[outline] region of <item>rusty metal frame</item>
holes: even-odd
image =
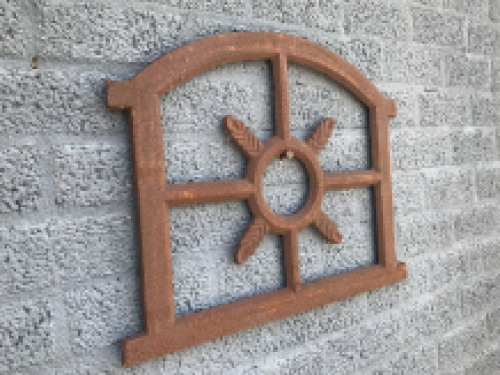
[[[129,81],[107,81],[107,107],[117,110],[129,109],[131,126],[136,197],[138,210],[141,257],[141,285],[144,333],[122,340],[123,364],[129,366],[160,356],[329,303],[406,279],[406,266],[396,260],[394,237],[388,118],[396,115],[396,102],[384,97],[362,73],[339,56],[325,48],[294,36],[268,32],[239,32],[210,37],[179,48],[155,61]],[[247,60],[270,60],[273,67],[276,136],[263,143],[255,138],[244,124],[229,116],[224,119],[224,125],[229,135],[250,159],[245,179],[213,182],[167,184],[159,97],[188,79],[217,66]],[[286,284],[285,288],[176,318],[173,291],[171,249],[168,207],[236,199],[247,200],[255,218],[241,240],[234,259],[238,263],[245,261],[254,251],[266,232],[272,231],[283,235]],[[291,136],[287,66],[289,61],[314,69],[328,76],[352,92],[368,108],[373,167],[369,170],[323,173],[316,156],[330,137],[333,127],[333,119],[327,119],[320,123],[306,143]],[[310,282],[301,284],[298,254],[298,231],[312,223],[329,242],[339,243],[342,238],[336,226],[320,209],[324,190],[371,186],[374,190],[377,243],[377,264]],[[300,211],[290,216],[278,216],[265,203],[262,192],[261,177],[268,162],[283,152],[297,156],[305,166],[310,178],[310,193],[307,201]]]

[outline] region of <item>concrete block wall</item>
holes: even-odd
[[[468,375],[500,373],[500,213],[500,1],[457,0],[278,0],[129,0],[0,0],[0,374],[453,374]],[[359,68],[388,96],[397,99],[399,115],[390,122],[394,203],[398,259],[407,263],[409,276],[407,281],[159,358],[129,369],[121,368],[119,339],[141,332],[137,228],[133,202],[131,153],[126,115],[105,109],[104,80],[129,79],[156,58],[183,44],[214,34],[243,30],[279,31],[302,37],[331,49]],[[268,62],[248,62],[224,66],[196,77],[167,94],[161,101],[168,183],[236,178],[244,176],[246,159],[223,133],[221,119],[228,113],[242,120],[263,140],[273,135],[272,87]],[[176,313],[180,315],[282,287],[281,239],[268,234],[252,258],[242,267],[231,263],[236,243],[252,218],[245,202],[225,202],[170,209]],[[329,171],[364,169],[370,166],[365,108],[341,86],[301,66],[289,65],[293,135],[303,139],[323,117],[336,118],[335,133],[319,157],[323,168]],[[373,200],[370,188],[326,193],[323,208],[344,233],[343,245],[329,245],[310,227],[300,234],[301,279],[306,281],[375,263]],[[307,194],[304,171],[299,163],[274,161],[264,176],[266,199],[275,210],[285,214],[297,210]]]

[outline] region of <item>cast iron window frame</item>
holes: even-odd
[[[161,57],[128,81],[106,81],[107,104],[110,109],[128,110],[132,139],[133,162],[141,257],[141,292],[144,332],[122,340],[123,362],[124,366],[132,366],[147,360],[323,305],[404,280],[407,276],[405,263],[397,263],[395,248],[388,118],[396,116],[395,100],[388,99],[355,67],[328,49],[294,36],[271,32],[236,32],[206,38],[181,47]],[[302,151],[306,144],[290,136],[289,100],[287,66],[289,61],[311,68],[326,75],[352,92],[369,109],[368,124],[371,143],[372,168],[368,170],[325,173],[314,182],[319,184],[312,209],[299,211],[289,223],[282,217],[271,218],[268,224],[284,237],[286,286],[282,289],[210,308],[177,318],[175,312],[170,234],[168,210],[170,206],[240,199],[248,199],[250,206],[261,195],[250,181],[257,172],[242,180],[234,180],[172,184],[166,182],[165,155],[159,97],[192,77],[221,65],[250,60],[271,60],[273,70],[276,138],[273,154],[291,148],[303,156],[301,160],[310,174],[318,168],[308,151]],[[301,284],[296,236],[299,230],[313,221],[325,189],[343,189],[372,185],[374,190],[377,254],[377,264]],[[331,227],[325,227],[323,235],[335,240]]]

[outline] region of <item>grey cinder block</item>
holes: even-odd
[[[391,138],[392,158],[394,170],[401,169],[405,170],[450,165],[452,156],[452,149],[449,134],[450,132],[446,129],[435,129],[430,128],[426,129],[410,130],[405,129],[391,131]]]
[[[394,350],[400,346],[402,342],[401,332],[404,328],[403,323],[403,318],[399,310],[385,312],[378,315],[374,318],[367,320],[360,325],[359,332],[360,358],[366,363],[376,358],[382,354]]]
[[[263,186],[263,192],[264,198],[268,206],[275,212],[281,215],[290,215],[298,212],[304,205],[306,203],[309,192],[306,185],[302,184],[288,184],[284,186]]]
[[[417,94],[413,90],[403,89],[396,89],[381,87],[380,90],[387,98],[394,99],[397,104],[397,109],[398,113],[396,117],[389,118],[389,125],[390,129],[397,128],[413,127],[418,125],[418,111],[419,111],[417,99]]]
[[[460,213],[456,217],[454,221],[455,239],[460,240],[470,237],[492,234],[495,229],[499,219],[497,211],[495,210],[493,206],[480,206],[470,209],[462,209]]]
[[[487,199],[496,198],[500,193],[500,168],[496,166],[485,166],[476,170],[477,176],[477,194],[479,199]]]
[[[472,115],[472,120],[473,124],[484,127],[489,126],[496,127],[500,120],[500,103],[497,99],[478,94],[471,97]]]
[[[232,257],[232,253],[237,243],[249,224],[252,216],[246,203],[242,201],[230,201],[226,202],[212,203],[180,207],[173,207],[169,209],[170,217],[171,244],[173,253],[190,253],[195,251],[199,251],[203,252],[208,251],[214,253],[217,260],[224,261]]]
[[[489,13],[491,20],[495,21],[496,22],[500,20],[500,5],[498,2],[494,1],[490,1],[489,4],[490,5],[489,10],[490,11]]]
[[[427,47],[426,48],[400,43],[391,43],[384,46],[383,65],[384,76],[383,79],[390,82],[422,84],[435,86],[441,84],[442,67],[441,64],[442,57],[440,52],[436,49]],[[398,117],[405,112],[398,110]]]
[[[461,131],[453,131],[450,137],[453,149],[452,163],[455,165],[459,165],[467,163],[472,163],[484,161],[494,161],[497,157],[497,151],[495,147],[495,133],[493,129],[483,128],[469,128]]]
[[[421,126],[437,126],[441,127],[452,126],[465,126],[470,125],[470,97],[465,94],[453,94],[428,92],[430,93],[422,93],[419,98],[420,114]]]
[[[445,60],[446,84],[450,86],[469,87],[473,87],[478,89],[489,90],[491,86],[491,79],[490,62],[486,60],[469,58],[464,55],[448,55]]]
[[[17,302],[3,305],[0,311],[0,341],[2,344],[0,347],[0,371],[5,372],[16,372],[17,369],[41,364],[48,361],[54,360],[56,355],[56,348],[55,344],[57,335],[54,324],[54,311],[50,301],[44,298],[37,299],[23,300]]]
[[[486,321],[487,333],[488,337],[492,340],[497,340],[500,333],[500,308],[497,308],[487,314]]]
[[[283,259],[281,238],[275,234],[267,234],[254,253],[246,262],[240,265],[236,264],[232,257],[226,261],[217,264],[218,286],[219,293],[218,304],[226,303],[243,298],[283,288],[285,284],[284,271],[282,264]]]
[[[500,367],[500,348],[497,344],[484,354],[478,357],[474,362],[474,363],[468,366],[465,371],[465,375],[485,375],[494,374]]]
[[[347,374],[352,373],[359,367],[362,362],[361,354],[362,346],[359,340],[361,333],[359,327],[352,327],[328,338],[328,336],[314,344],[314,347],[322,353],[323,365],[322,366],[324,373],[329,373],[336,372],[340,374]]]
[[[424,181],[424,174],[419,171],[393,171],[393,203],[395,212],[421,211],[424,206],[424,194],[425,188],[423,183]]]
[[[289,73],[291,125],[292,129],[297,131],[302,130],[307,137],[312,132],[319,122],[328,117],[332,117],[335,121],[335,129],[366,129],[367,125],[367,109],[353,94],[327,76],[297,64],[289,64],[288,69]]]
[[[488,238],[484,240],[477,243],[478,249],[481,253],[484,261],[484,272],[493,272],[499,269],[500,263],[500,253],[498,249],[500,245],[500,241],[495,238]]]
[[[209,253],[195,252],[191,254],[181,253],[174,254],[172,259],[173,269],[173,281],[175,301],[175,311],[177,316],[195,312],[213,306],[217,300],[218,292],[216,287],[217,279],[216,265]]]
[[[342,46],[342,55],[346,60],[352,64],[370,79],[373,80],[383,80],[382,67],[382,46],[380,42],[373,39],[369,39],[358,37],[351,39]]]
[[[32,50],[34,40],[31,31],[31,23],[30,16],[31,6],[29,2],[2,0],[0,3],[0,53],[5,56],[27,56]]]
[[[131,157],[129,148],[125,145],[99,144],[54,146],[55,161],[55,183],[56,197],[55,204],[63,206],[96,206],[121,201],[132,198],[132,188]]]
[[[82,353],[94,347],[101,347],[117,343],[119,339],[141,332],[141,321],[138,279],[120,276],[95,281],[81,285],[76,285],[64,294],[64,300],[68,322],[69,338],[71,347],[74,353]]]
[[[412,11],[414,36],[413,37],[416,42],[439,45],[443,46],[458,47],[464,46],[465,42],[464,37],[465,17],[435,12],[437,11],[418,8],[413,8]]]
[[[41,185],[42,170],[41,163],[42,154],[40,149],[34,145],[26,144],[27,145],[7,147],[0,151],[0,213],[19,212],[25,212],[37,210],[40,204],[40,199],[44,193],[43,193]]]
[[[40,33],[45,37],[42,57],[67,60],[96,61],[149,62],[178,46],[190,41],[211,35],[241,29],[230,20],[219,20],[212,15],[182,12],[157,4],[133,2],[128,4],[83,2],[71,5],[54,1],[49,1],[41,7],[41,15],[44,20]]]
[[[479,54],[490,55],[497,54],[500,50],[500,43],[499,39],[500,33],[500,29],[496,25],[486,24],[481,24],[471,23],[468,28],[468,51],[474,53]]]
[[[109,111],[105,106],[104,89],[104,79],[116,78],[115,73],[100,71],[84,71],[77,69],[50,70],[43,68],[31,71],[28,66],[15,68],[5,66],[0,68],[0,99],[2,103],[2,120],[0,124],[0,131],[4,134],[14,135],[31,134],[42,135],[68,133],[77,135],[84,134],[100,134],[114,132],[124,132],[126,128],[126,121],[123,113]]]
[[[56,283],[54,262],[55,256],[49,237],[48,226],[45,222],[41,224],[31,224],[6,226],[0,228],[0,295],[12,295],[33,290],[40,290],[51,286]]]
[[[316,28],[324,31],[333,32],[341,32],[343,26],[342,7],[342,2],[337,0],[330,1],[326,0],[294,0],[290,1],[283,1],[281,4],[281,9],[273,9],[275,12],[281,10],[281,22],[290,25],[295,25],[305,26],[309,28]],[[260,3],[261,4],[273,8],[276,6],[274,2]],[[272,9],[270,14],[273,14]]]
[[[449,371],[459,369],[466,363],[468,359],[479,354],[484,347],[487,341],[486,322],[484,316],[468,325],[454,330],[446,334],[440,341],[438,345],[439,361],[439,369],[442,371]]]
[[[396,236],[398,248],[398,253],[402,259],[422,253],[428,252],[439,251],[452,242],[453,238],[453,216],[445,212],[431,213],[426,212],[422,214],[407,215],[396,223]]]
[[[486,276],[488,277],[477,278],[467,285],[462,288],[462,312],[465,317],[469,317],[486,308],[489,307],[495,306],[496,298],[499,292],[499,286],[495,283],[498,281],[498,277],[492,276]]]
[[[368,373],[372,375],[383,375],[410,374],[421,375],[437,373],[438,369],[436,364],[437,358],[437,354],[436,347],[432,344],[426,344],[428,345],[419,346],[406,349],[401,352],[394,358],[384,360],[382,364],[377,364],[374,369],[370,370]]]
[[[428,296],[405,306],[402,312],[403,319],[402,324],[402,334],[403,342],[408,343],[412,342],[418,337],[422,338],[429,337],[441,332],[445,332],[457,324],[461,318],[460,299],[460,293],[454,290],[446,290],[446,289],[432,296]]]
[[[79,218],[75,220],[54,220],[50,222],[49,227],[51,246],[54,250],[54,259],[58,276],[62,281],[70,283],[113,274],[118,274],[127,270],[136,269],[136,263],[139,259],[137,250],[134,246],[133,221],[131,216],[123,214],[111,214],[103,216]]]
[[[487,1],[481,2],[477,2],[473,0],[444,0],[444,8],[452,10],[456,12],[463,13],[471,17],[475,17],[487,20],[489,13],[489,5]],[[495,4],[495,1],[490,2]]]
[[[347,34],[378,36],[385,39],[393,39],[406,40],[409,34],[406,25],[409,19],[409,15],[404,8],[378,1],[362,1],[358,0],[356,1],[347,2],[346,11],[346,25],[345,29]]]
[[[472,169],[458,168],[440,168],[438,169],[430,169],[426,171],[425,170],[423,184],[425,187],[425,196],[426,204],[429,209],[435,209],[441,207],[450,207],[469,206],[474,200],[474,194],[475,190],[474,181],[474,172]]]

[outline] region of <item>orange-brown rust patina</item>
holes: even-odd
[[[217,338],[403,280],[406,276],[406,265],[397,263],[395,251],[388,127],[388,117],[397,115],[395,102],[384,97],[368,79],[352,65],[325,48],[294,36],[267,32],[240,32],[208,37],[175,50],[154,62],[129,81],[107,81],[107,103],[109,108],[121,110],[128,109],[130,114],[136,195],[138,211],[141,255],[141,275],[144,333],[123,340],[123,364],[129,366]],[[224,120],[224,126],[229,135],[250,160],[244,180],[166,184],[164,149],[159,97],[193,76],[220,65],[247,60],[270,60],[273,67],[275,107],[275,136],[263,143],[255,137],[243,123],[228,115]],[[239,244],[234,259],[239,264],[250,257],[266,233],[271,231],[283,235],[286,288],[175,318],[168,208],[172,206],[238,199],[247,200],[254,218]],[[334,124],[333,119],[324,119],[305,142],[291,136],[287,65],[289,61],[303,65],[325,74],[351,91],[368,109],[373,166],[371,170],[323,173],[316,157],[330,137]],[[373,186],[375,200],[378,264],[301,284],[298,254],[298,232],[311,223],[329,242],[338,243],[343,239],[336,226],[321,209],[324,190]],[[295,215],[279,216],[266,205],[262,192],[262,175],[268,162],[282,154],[298,158],[304,165],[310,178],[310,194],[305,204]]]

